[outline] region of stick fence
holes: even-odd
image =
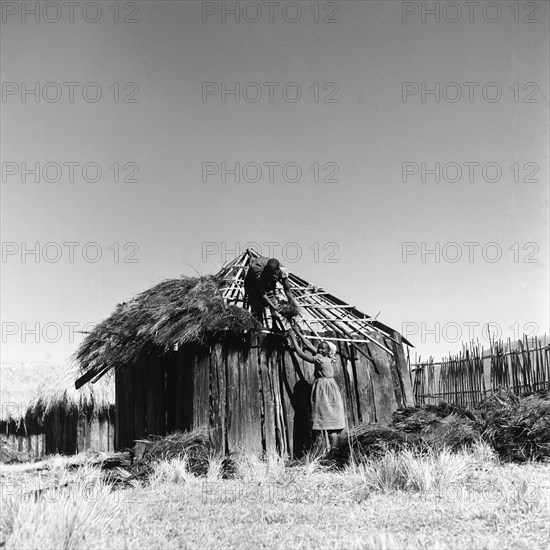
[[[502,341],[491,342],[488,351],[474,343],[464,347],[461,353],[445,358],[435,364],[432,358],[425,362],[421,362],[410,367],[412,375],[414,396],[417,405],[428,404],[436,404],[443,401],[453,404],[472,408],[477,406],[481,401],[502,389],[508,389],[519,395],[529,392],[550,388],[550,348],[548,336],[528,337],[524,335],[523,339],[513,344],[509,340],[506,344]]]

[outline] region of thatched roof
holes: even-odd
[[[204,276],[195,278],[187,277],[166,280],[139,294],[129,301],[118,305],[115,311],[107,318],[94,327],[91,333],[87,335],[75,354],[76,360],[84,371],[97,375],[112,367],[134,364],[144,357],[151,354],[159,355],[186,343],[203,343],[221,332],[241,334],[261,327],[250,313],[242,308],[226,304],[219,291],[222,279],[212,276]]]
[[[28,424],[38,422],[43,418],[45,414],[56,408],[60,408],[66,411],[73,410],[86,413],[90,417],[101,415],[109,411],[110,407],[114,406],[115,399],[114,390],[114,382],[110,376],[104,377],[100,383],[76,390],[74,386],[74,379],[78,376],[79,370],[76,364],[26,363],[2,363],[1,367],[0,388],[2,407],[0,418],[0,422],[13,422],[19,425],[23,420]]]
[[[24,417],[32,401],[36,398],[40,386],[47,378],[52,373],[59,369],[59,365],[51,363],[41,362],[2,362],[0,366],[0,421],[6,421],[13,420],[17,422],[20,418]]]
[[[80,372],[77,364],[73,362],[63,366],[49,376],[40,386],[35,397],[29,405],[26,418],[32,417],[39,419],[43,418],[47,413],[56,408],[60,408],[66,411],[76,411],[86,414],[89,418],[106,415],[115,404],[115,390],[114,377],[110,374],[104,377],[96,384],[89,384],[79,389],[75,389],[74,381]]]
[[[74,356],[84,373],[76,382],[77,388],[89,381],[96,382],[109,369],[134,364],[148,356],[159,356],[181,345],[191,343],[205,343],[220,333],[241,335],[250,331],[264,329],[245,308],[244,278],[251,261],[259,256],[254,250],[246,250],[241,256],[226,264],[216,276],[186,277],[166,280],[139,294],[129,301],[118,305],[116,309],[109,317],[98,324],[86,337]],[[312,335],[333,334],[332,340],[372,343],[393,354],[385,344],[387,339],[395,341],[395,331],[327,292],[290,273],[289,283],[296,298],[304,328]],[[403,343],[411,344],[403,338]]]

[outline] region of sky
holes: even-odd
[[[1,101],[2,361],[62,361],[75,351],[85,331],[112,312],[117,304],[167,278],[212,273],[252,242],[264,255],[275,256],[293,272],[397,329],[414,344],[410,357],[440,356],[461,351],[462,343],[474,337],[487,347],[487,323],[493,335],[514,338],[522,334],[544,334],[549,332],[548,184],[549,132],[549,6],[547,2],[491,2],[469,7],[463,2],[335,1],[331,2],[225,2],[165,1],[112,2],[79,2],[71,13],[63,2],[3,2],[0,33]]]

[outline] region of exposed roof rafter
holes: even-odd
[[[302,312],[301,318],[305,321],[308,327],[312,324],[319,326],[319,332],[329,331],[337,334],[336,341],[341,341],[374,343],[383,349],[388,353],[392,354],[391,350],[375,338],[375,332],[387,339],[397,342],[394,336],[394,330],[360,311],[355,307],[334,296],[320,287],[314,285],[292,273],[289,273],[289,284],[298,305]],[[244,280],[249,266],[252,260],[260,256],[254,249],[247,249],[239,256],[222,267],[217,276],[225,281],[220,290],[222,296],[227,303],[244,307],[245,303]],[[402,341],[408,345],[412,345],[403,336]],[[284,298],[281,289],[280,294]]]

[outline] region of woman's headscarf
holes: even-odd
[[[336,357],[337,349],[335,344],[331,342],[327,342],[330,349],[331,350],[330,355],[332,361],[336,361]]]

